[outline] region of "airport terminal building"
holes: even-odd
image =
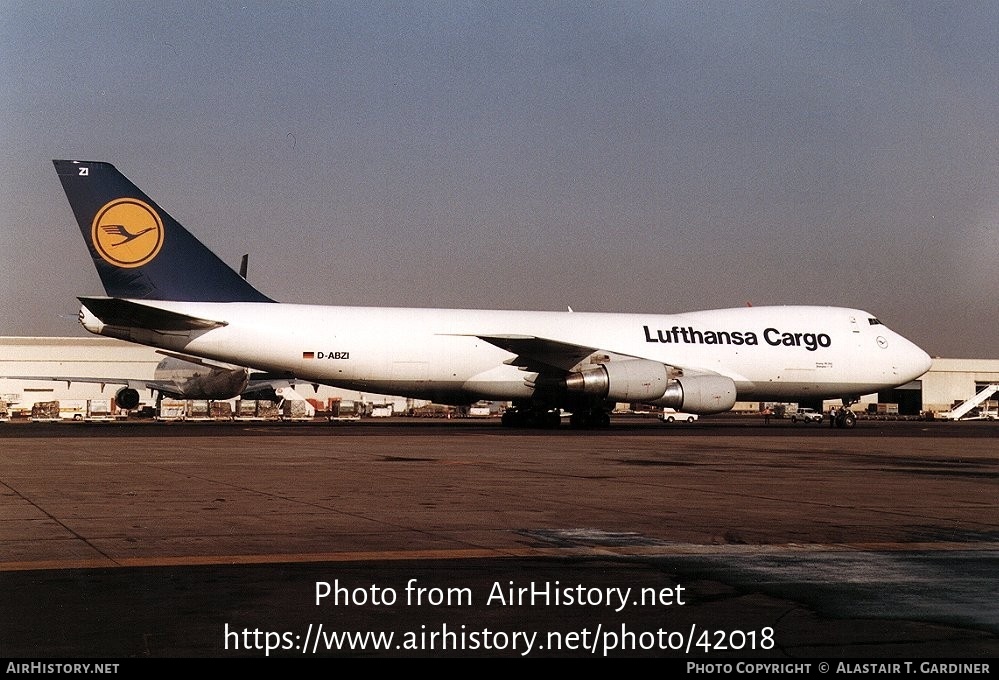
[[[0,399],[30,410],[32,403],[71,400],[112,399],[122,385],[76,382],[66,378],[90,378],[150,380],[170,378],[182,370],[184,362],[165,355],[152,348],[103,337],[0,337]],[[931,369],[918,380],[885,393],[866,396],[854,410],[866,410],[868,403],[896,403],[903,414],[917,414],[924,411],[940,412],[949,410],[954,403],[969,399],[986,386],[999,384],[999,360],[934,358]],[[394,413],[401,413],[413,406],[412,400],[337,389],[331,387],[306,385],[295,388],[304,398],[321,402],[337,398],[392,405]],[[155,395],[147,390],[141,396],[142,404],[155,404]],[[26,380],[17,376],[64,378],[60,381]],[[736,404],[749,410],[753,405]]]

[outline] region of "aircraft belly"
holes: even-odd
[[[792,401],[796,399],[805,399],[826,398],[833,399],[851,395],[863,395],[875,393],[884,388],[884,384],[877,384],[853,382],[820,383],[814,382],[759,382],[748,385],[744,383],[737,383],[737,400],[742,401],[771,400],[782,401]]]
[[[331,381],[327,384],[344,389],[433,401],[440,404],[465,404],[478,400],[480,397],[465,390],[460,382],[437,381],[433,382],[419,381],[356,380],[355,380]]]
[[[499,400],[529,399],[532,395],[534,390],[525,384],[523,380],[511,382],[489,381],[485,382],[479,381],[468,381],[464,383],[463,387],[466,392],[475,396],[476,400],[480,399]]]

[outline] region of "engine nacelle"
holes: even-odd
[[[568,393],[589,396],[598,399],[625,402],[652,402],[663,397],[669,385],[667,370],[664,364],[650,360],[634,359],[633,360],[613,361],[582,371],[570,374],[565,379],[565,388]]]
[[[119,408],[127,410],[132,410],[138,406],[140,399],[139,393],[135,389],[124,387],[115,394],[115,401]]]
[[[687,377],[672,381],[661,398],[652,402],[653,404],[699,414],[710,414],[728,411],[734,406],[736,399],[736,386],[732,379],[724,376],[700,375]]]

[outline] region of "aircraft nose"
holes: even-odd
[[[900,360],[900,367],[911,381],[920,377],[928,371],[932,364],[932,359],[925,351],[910,341],[906,340],[906,350],[903,354]]]

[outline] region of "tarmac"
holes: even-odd
[[[615,420],[606,431],[508,430],[494,421],[422,421],[402,419],[347,425],[272,423],[190,424],[0,424],[0,589],[4,594],[0,655],[6,658],[330,657],[334,656],[669,657],[700,661],[752,658],[991,659],[999,652],[999,443],[999,423],[861,422],[852,430],[728,416],[669,426],[643,419]]]

